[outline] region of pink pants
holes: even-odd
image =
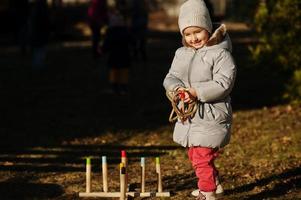
[[[188,155],[194,169],[197,177],[198,177],[198,186],[199,190],[206,192],[211,192],[216,190],[216,185],[215,180],[218,173],[214,165],[214,160],[217,158],[218,154],[217,150],[211,148],[199,147],[190,147],[188,150]]]

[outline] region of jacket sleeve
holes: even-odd
[[[204,82],[200,82],[198,83],[194,86],[197,94],[198,99],[202,102],[211,102],[223,99],[229,95],[233,87],[236,75],[236,67],[233,58],[228,50],[223,50],[220,54],[215,61],[213,68],[213,75],[212,80]]]
[[[170,91],[172,91],[179,87],[185,87],[185,85],[181,80],[179,77],[179,73],[175,70],[176,66],[179,64],[178,61],[178,54],[179,50],[178,49],[175,55],[171,66],[168,73],[165,78],[163,82],[163,87],[164,85],[165,90]]]

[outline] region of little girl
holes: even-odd
[[[181,7],[178,21],[180,32],[183,37],[183,46],[177,50],[170,69],[164,80],[163,85],[167,91],[182,91],[184,94],[184,102],[188,103],[193,101],[197,101],[197,110],[194,115],[187,119],[177,121],[174,128],[173,137],[174,141],[188,148],[188,155],[196,174],[198,178],[198,195],[197,200],[212,200],[216,199],[218,172],[214,166],[214,161],[218,155],[218,150],[228,144],[230,140],[230,134],[232,122],[232,114],[230,94],[234,83],[236,72],[236,67],[230,52],[231,50],[231,43],[229,37],[225,32],[222,35],[219,31],[225,29],[224,24],[212,34],[212,24],[208,10],[203,0],[187,0]]]

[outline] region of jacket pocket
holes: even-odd
[[[231,105],[227,102],[219,102],[217,103],[211,104],[210,106],[212,109],[214,116],[214,120],[220,124],[223,123],[229,123],[232,119],[232,110]]]
[[[189,122],[185,121],[184,123],[178,121],[175,125],[173,135],[173,141],[185,147],[188,145],[188,135],[190,127]]]
[[[200,103],[198,108],[197,113],[194,119],[192,120],[196,122],[196,123],[200,123],[204,122],[208,123],[219,124],[227,123],[231,122],[232,118],[232,112],[231,105],[227,102],[219,102],[217,103],[210,104],[206,103],[203,103],[205,104]]]

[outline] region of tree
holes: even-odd
[[[254,59],[263,64],[269,64],[270,70],[276,73],[281,73],[285,72],[290,75],[290,80],[286,84],[286,91],[283,97],[293,100],[301,100],[301,44],[301,4],[300,0],[262,0],[260,3],[255,16],[255,27],[259,37],[259,44],[252,48],[251,51]]]

